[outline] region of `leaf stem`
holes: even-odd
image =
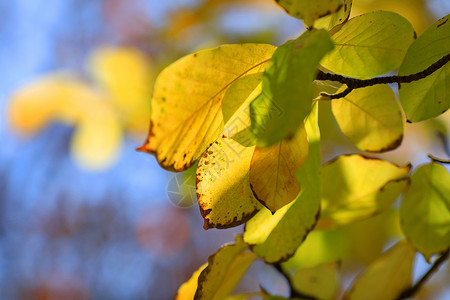
[[[406,299],[412,297],[423,285],[429,278],[432,274],[436,272],[439,268],[449,257],[450,249],[448,249],[436,260],[430,268],[422,277],[419,281],[418,281],[412,286],[406,289],[398,296],[397,300]]]
[[[349,94],[352,90],[365,87],[380,84],[399,83],[408,83],[422,79],[430,75],[442,67],[448,62],[450,61],[450,54],[447,54],[436,62],[424,70],[415,74],[398,76],[400,75],[391,76],[377,77],[369,79],[360,79],[348,77],[337,74],[326,73],[319,70],[315,80],[324,80],[337,81],[348,86],[343,92],[336,94],[329,95],[323,92],[323,96],[327,96],[330,100],[344,97]]]

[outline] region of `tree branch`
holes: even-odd
[[[352,90],[365,87],[379,84],[400,83],[408,83],[422,79],[429,76],[442,67],[448,62],[450,61],[450,54],[447,54],[439,60],[424,70],[415,74],[399,76],[391,76],[377,77],[369,79],[359,79],[355,78],[347,77],[337,74],[326,73],[319,70],[315,80],[325,80],[336,81],[341,83],[347,85],[347,87],[343,92],[336,94],[328,95],[330,94],[323,93],[322,96],[326,96],[332,99],[336,99],[344,97],[349,94]]]
[[[406,299],[411,297],[418,291],[434,272],[436,272],[443,263],[449,258],[449,254],[450,250],[447,250],[435,261],[431,267],[422,277],[422,278],[409,288],[405,289],[399,296],[396,300]]]

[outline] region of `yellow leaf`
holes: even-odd
[[[337,270],[339,266],[335,261],[330,263],[325,263],[314,267],[298,269],[292,278],[292,284],[295,289],[301,292],[301,294],[311,296],[315,299],[326,300],[334,299],[338,288]]]
[[[193,300],[198,284],[198,278],[201,272],[206,268],[208,264],[206,263],[194,272],[189,280],[182,284],[179,288],[176,297],[175,295],[175,300]]]
[[[118,156],[122,140],[122,129],[116,113],[103,94],[98,93],[76,77],[65,74],[54,74],[40,79],[19,90],[12,99],[10,107],[10,120],[12,127],[22,133],[33,134],[43,129],[48,124],[52,122],[61,122],[75,127],[75,132],[71,142],[71,151],[77,163],[84,168],[92,170],[100,170],[110,166]]]
[[[131,48],[100,47],[89,57],[88,64],[89,70],[94,78],[103,89],[108,94],[120,113],[124,123],[130,130],[142,131],[147,129],[150,112],[149,107],[149,102],[153,77],[150,61],[144,54],[136,49]]]
[[[343,133],[360,149],[364,151],[378,152],[382,152],[394,149],[400,145],[403,137],[404,125],[404,119],[402,114],[401,107],[396,98],[394,93],[390,87],[386,85],[378,85],[355,90],[346,96],[332,101],[332,110],[338,124]]]
[[[364,219],[379,213],[390,205],[408,185],[409,181],[408,176],[411,165],[399,167],[389,162],[377,159],[363,157],[363,155],[352,155],[340,156],[336,159],[324,165],[321,172],[322,192],[321,206],[322,204],[321,217],[316,228],[321,229],[347,224]]]
[[[238,79],[246,75],[261,72],[275,50],[274,46],[263,44],[244,44],[242,45],[226,45],[216,48],[199,51],[180,59],[161,72],[157,79],[154,89],[151,108],[151,122],[149,135],[147,141],[139,150],[154,154],[162,167],[172,171],[182,171],[191,166],[220,134],[224,127],[221,106],[224,95],[228,87]]]
[[[214,228],[226,228],[236,226],[242,224],[255,214],[262,205],[256,200],[250,187],[249,178],[249,171],[251,160],[255,147],[246,147],[242,145],[230,138],[220,138],[210,146],[200,160],[197,170],[196,177],[197,196],[201,212],[205,221],[204,226],[205,229]]]
[[[208,266],[203,270],[199,276],[198,287],[197,291],[195,295],[195,299],[202,300],[221,300],[226,298],[232,292],[248,269],[257,257],[252,252],[246,251],[248,247],[242,239],[242,236],[238,235],[234,244],[225,245],[214,254],[208,258]]]
[[[375,261],[361,274],[356,278],[351,288],[344,297],[344,299],[353,300],[395,300],[400,295],[402,291],[410,286],[412,281],[412,268],[415,255],[415,251],[411,245],[405,241],[401,241],[382,255]]]
[[[250,169],[250,185],[255,195],[260,202],[274,213],[275,211],[294,200],[297,196],[300,190],[300,184],[296,176],[296,173],[307,157],[308,153],[308,141],[304,125],[303,125],[291,139],[282,141],[275,145],[265,148],[256,147],[252,159]]]

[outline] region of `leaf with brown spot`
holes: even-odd
[[[198,281],[198,288],[194,297],[195,300],[221,300],[226,298],[235,288],[245,273],[255,260],[257,257],[248,250],[248,246],[242,241],[242,236],[238,235],[234,244],[223,245],[217,252],[208,258],[208,266],[200,273]]]
[[[205,229],[214,228],[227,228],[237,226],[245,222],[257,212],[261,207],[261,205],[254,196],[249,184],[249,172],[251,160],[255,147],[246,147],[230,138],[220,138],[207,149],[207,151],[200,160],[197,170],[196,177],[197,196],[201,213],[205,221],[204,226]]]
[[[254,253],[263,258],[267,262],[272,263],[286,260],[294,254],[297,249],[315,225],[319,216],[320,206],[320,149],[319,145],[320,139],[320,134],[317,122],[318,111],[316,103],[309,116],[306,120],[305,127],[309,140],[309,152],[308,156],[296,175],[302,185],[300,193],[295,200],[279,209],[273,214],[268,210],[264,208],[259,211],[255,216],[246,223],[244,239],[251,247]]]
[[[156,156],[158,162],[163,168],[173,171],[183,171],[193,164],[202,154],[212,142],[216,140],[224,128],[224,124],[221,107],[223,98],[228,88],[237,80],[243,76],[263,71],[266,63],[271,57],[276,47],[265,44],[235,44],[199,51],[182,58],[170,65],[161,72],[156,81],[151,104],[151,122],[149,134],[146,143],[138,149]]]
[[[256,147],[252,159],[250,169],[250,183],[253,191],[257,199],[273,213],[282,207],[295,199],[300,191],[300,184],[296,177],[296,173],[305,160],[308,154],[308,141],[304,125],[297,132],[292,139],[282,141],[275,145],[265,148]]]

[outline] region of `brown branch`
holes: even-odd
[[[369,79],[359,79],[355,78],[347,77],[337,74],[326,73],[319,70],[315,80],[325,80],[336,81],[341,83],[347,85],[347,87],[343,92],[336,94],[329,95],[324,93],[323,96],[326,96],[330,99],[336,99],[344,97],[349,94],[352,90],[365,87],[379,84],[400,83],[408,83],[422,79],[429,76],[442,67],[448,62],[450,61],[450,54],[447,54],[439,60],[424,70],[415,74],[399,76],[400,75],[392,76],[377,77]]]
[[[449,258],[449,254],[450,250],[447,250],[435,261],[431,267],[422,277],[419,281],[418,281],[412,286],[406,289],[398,296],[397,300],[400,300],[409,298],[413,296],[420,289],[433,273],[435,273],[444,262]]]
[[[438,162],[445,164],[450,164],[450,159],[445,159],[437,157],[431,154],[426,155],[433,161]]]

